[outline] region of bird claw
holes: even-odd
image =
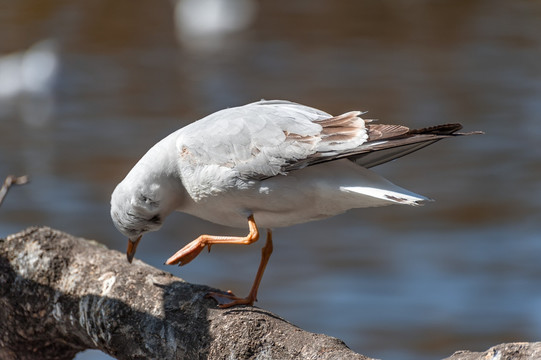
[[[240,298],[236,296],[228,289],[227,294],[215,292],[208,292],[205,297],[214,299],[218,303],[218,307],[223,308],[228,308],[237,305],[245,305],[252,306],[257,299],[249,295],[245,298]]]

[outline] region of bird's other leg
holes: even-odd
[[[265,246],[262,249],[262,254],[259,267],[251,289],[247,297],[243,298],[237,297],[230,292],[227,294],[223,294],[214,292],[210,292],[207,296],[214,298],[219,304],[219,308],[227,308],[236,305],[252,305],[257,299],[257,294],[260,283],[269,259],[273,251],[272,234],[271,230],[267,228],[267,237]]]
[[[202,235],[185,246],[166,261],[165,264],[170,265],[179,264],[179,266],[185,265],[194,259],[202,251],[205,246],[208,246],[209,252],[212,245],[217,244],[241,244],[248,245],[258,240],[259,236],[259,232],[256,224],[253,215],[248,216],[249,234],[244,237],[224,236]]]

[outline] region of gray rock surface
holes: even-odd
[[[77,352],[87,349],[98,349],[118,359],[361,359],[369,359],[352,351],[339,339],[304,331],[268,311],[255,307],[240,306],[227,309],[218,309],[214,300],[204,297],[211,288],[187,283],[181,279],[138,261],[130,265],[122,253],[108,249],[100,244],[45,227],[32,228],[0,240],[0,359],[72,359]]]
[[[225,309],[218,309],[214,300],[204,297],[211,288],[187,283],[181,279],[136,260],[132,265],[127,262],[124,254],[107,248],[97,242],[76,237],[45,227],[34,227],[0,240],[0,359],[73,359],[76,353],[88,349],[98,349],[118,359],[371,359],[352,351],[339,339],[304,331],[268,311],[255,307],[242,306]],[[458,351],[444,360],[526,360],[541,359],[541,342],[500,344],[484,352]]]
[[[451,356],[443,360],[537,360],[541,359],[541,342],[524,343],[520,342],[521,343],[505,343],[492,347],[484,352],[457,351]]]

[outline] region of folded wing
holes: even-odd
[[[399,125],[374,124],[368,120],[362,120],[360,111],[353,111],[337,116],[333,116],[317,109],[286,101],[259,101],[240,107],[222,110],[188,126],[190,131],[180,133],[176,144],[185,166],[189,166],[196,172],[204,175],[204,167],[221,167],[227,176],[248,180],[259,180],[286,173],[321,163],[346,158],[365,168],[369,168],[409,154],[444,138],[478,133],[458,133],[462,126],[458,124],[447,124],[419,129],[412,129]]]

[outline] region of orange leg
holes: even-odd
[[[268,228],[267,233],[266,245],[262,249],[262,254],[260,264],[250,292],[246,298],[241,298],[237,297],[231,293],[227,294],[223,294],[214,292],[209,293],[208,295],[216,300],[219,304],[219,308],[227,308],[236,305],[253,305],[254,302],[257,301],[257,294],[260,283],[267,264],[273,250],[272,236],[272,232]],[[228,302],[223,302],[223,298],[233,300]]]
[[[202,251],[205,246],[208,246],[209,252],[212,244],[241,244],[248,245],[258,240],[259,234],[253,215],[248,216],[248,222],[250,233],[244,237],[222,236],[202,235],[185,246],[166,261],[165,264],[170,265],[179,264],[179,266],[185,265],[194,259]]]

